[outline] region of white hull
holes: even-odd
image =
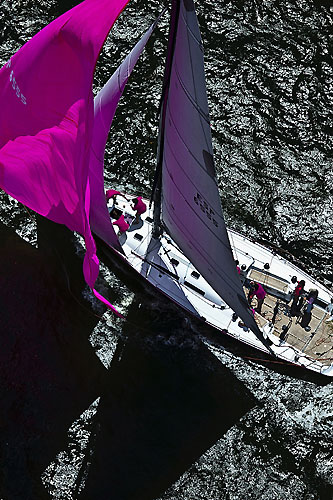
[[[216,329],[224,332],[234,338],[268,354],[268,350],[251,331],[242,325],[239,319],[233,321],[233,311],[210,286],[184,255],[168,235],[164,233],[159,240],[151,240],[153,211],[148,209],[139,224],[132,224],[127,232],[118,236],[127,260],[131,267],[158,289],[187,311],[201,319]],[[294,276],[305,281],[305,289],[316,288],[319,292],[318,298],[323,318],[325,313],[323,308],[333,296],[327,289],[300,269],[263,246],[248,239],[232,230],[227,230],[235,257],[243,268],[242,279],[254,279],[260,281],[260,276],[269,276],[270,280],[264,283],[266,290],[274,299],[290,300],[295,284],[291,281]],[[295,364],[321,374],[333,376],[333,365],[324,364],[286,342],[281,342],[270,322],[259,315],[256,319],[263,332],[272,343],[271,348],[275,355],[285,362]],[[116,207],[120,208],[130,223],[135,215],[130,204],[122,196],[118,196]],[[265,265],[269,264],[269,270],[265,270]]]

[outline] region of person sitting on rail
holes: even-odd
[[[118,234],[120,235],[126,232],[129,227],[129,224],[126,222],[123,214],[121,214],[121,215],[117,220],[113,222],[113,226],[114,225],[118,226],[119,230],[119,232]]]
[[[132,208],[136,213],[135,219],[133,221],[134,224],[138,224],[140,221],[141,215],[146,212],[147,208],[145,203],[142,201],[142,197],[140,196],[132,200],[134,204]]]
[[[108,200],[113,199],[114,203],[116,202],[116,196],[122,194],[118,191],[113,189],[110,189],[105,192],[106,201],[110,201]]]
[[[250,306],[254,295],[256,295],[258,304],[257,303],[257,308],[254,310],[260,314],[261,314],[262,305],[263,305],[266,294],[266,292],[260,283],[259,283],[252,281],[250,283],[250,290],[248,296],[248,302]]]

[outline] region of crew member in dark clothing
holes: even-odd
[[[304,280],[300,280],[293,293],[293,298],[290,309],[291,316],[294,316],[299,315],[301,306],[302,306],[304,300],[303,298],[305,282]]]
[[[307,303],[305,307],[300,325],[303,329],[309,327],[309,324],[312,318],[312,310],[314,306],[314,303],[318,296],[318,290],[316,289],[310,289],[308,294],[306,298],[307,299]]]

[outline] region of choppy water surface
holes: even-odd
[[[191,323],[182,313],[136,289],[131,281],[102,266],[100,287],[129,319],[124,323],[103,310],[83,287],[80,276],[82,250],[80,241],[43,227],[37,238],[35,217],[2,192],[0,196],[1,302],[0,425],[2,438],[0,448],[0,495],[4,500],[21,499],[191,500],[244,499],[332,500],[333,496],[332,384],[321,386],[249,360],[245,349],[225,350],[217,336]],[[256,238],[269,241],[328,285],[332,284],[333,201],[331,168],[333,79],[331,34],[333,15],[327,2],[251,1],[208,1],[197,6],[205,49],[206,70],[217,173],[226,220],[230,226]],[[156,31],[125,92],[115,118],[112,138],[107,149],[106,183],[149,196],[154,171],[157,125],[156,116],[162,77],[168,25],[167,17]],[[4,63],[24,42],[65,9],[56,0],[29,1],[0,2],[0,64]],[[141,2],[133,0],[117,23],[102,52],[96,72],[95,85],[96,92],[161,9],[158,1]]]

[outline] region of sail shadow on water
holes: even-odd
[[[255,401],[245,388],[209,351],[190,330],[185,316],[170,304],[166,306],[156,301],[147,306],[138,293],[130,307],[123,331],[123,345],[119,344],[107,376],[96,417],[98,429],[86,486],[79,498],[120,499],[153,499],[161,494],[209,448],[233,426],[255,405]]]
[[[0,447],[1,474],[0,485],[0,497],[26,500],[49,498],[41,482],[41,474],[66,443],[67,431],[72,423],[99,395],[100,382],[106,371],[94,353],[88,338],[99,319],[92,312],[90,305],[84,302],[81,295],[72,296],[79,291],[82,281],[82,262],[66,242],[60,225],[56,236],[54,226],[49,233],[39,227],[39,242],[43,236],[48,238],[51,250],[57,238],[62,241],[61,249],[63,259],[67,251],[72,260],[65,262],[67,273],[66,277],[57,255],[37,249],[18,237],[14,230],[0,223],[1,331],[0,370],[0,394],[1,398],[0,415],[2,441]],[[68,288],[68,276],[70,277],[71,293]]]

